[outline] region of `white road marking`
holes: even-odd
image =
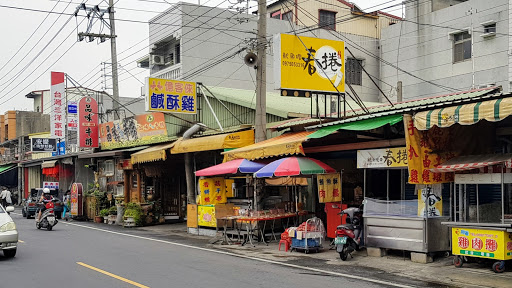
[[[227,255],[235,257],[242,258],[259,261],[292,268],[305,270],[342,277],[369,282],[382,285],[386,285],[396,287],[407,288],[411,288],[415,286],[404,285],[375,279],[371,279],[364,277],[336,272],[329,271],[286,263],[265,259],[249,256],[241,255],[229,252],[200,247],[169,241],[134,235],[118,232],[72,223],[64,223],[67,225],[71,225],[88,229],[109,233],[124,236],[168,244],[193,249],[211,252],[219,254]]]

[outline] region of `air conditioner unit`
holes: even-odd
[[[165,65],[165,57],[160,55],[150,55],[150,65]]]

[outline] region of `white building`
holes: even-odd
[[[429,0],[425,1],[406,1],[405,20],[382,30],[381,45],[381,78],[384,82],[395,84],[401,80],[403,84],[403,100],[407,100],[457,92],[497,85],[507,92],[511,91],[512,69],[512,42],[509,35],[512,22],[512,1],[502,0],[487,1],[475,0],[462,1],[452,0]]]
[[[179,3],[150,20],[149,31],[149,42],[150,46],[149,55],[139,60],[139,66],[149,68],[151,77],[200,82],[209,87],[222,87],[249,90],[255,90],[255,69],[245,65],[243,59],[248,51],[254,50],[257,27],[257,16],[248,14],[239,13],[229,10],[202,6],[186,3]],[[380,65],[377,59],[361,52],[359,47],[354,47],[354,43],[375,55],[379,55],[379,43],[377,38],[323,29],[318,29],[318,22],[311,27],[306,27],[278,19],[272,19],[268,13],[267,26],[267,36],[270,41],[267,52],[267,91],[274,91],[274,46],[272,42],[273,35],[281,33],[293,34],[295,30],[301,36],[322,38],[345,41],[346,46],[354,53],[356,59],[352,59],[349,53],[344,53],[349,61],[360,61],[369,74],[378,79],[380,72]],[[361,70],[359,65],[352,65],[353,69],[347,69],[346,78],[354,79],[352,85],[355,91],[364,102],[379,102],[379,91],[372,83],[367,75]],[[367,21],[366,17],[356,14],[347,17],[354,17],[354,21],[362,20]]]

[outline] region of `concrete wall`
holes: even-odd
[[[15,137],[19,137],[34,133],[45,132],[50,131],[50,116],[36,112],[22,111],[16,111],[16,128],[15,133],[16,131]]]
[[[216,86],[250,90],[255,89],[255,70],[246,66],[243,62],[246,51],[235,56],[234,52],[243,47],[251,46],[246,40],[254,38],[257,25],[257,16],[244,14],[237,14],[228,10],[206,7],[198,7],[192,4],[182,6],[183,13],[181,22],[176,20],[174,12],[168,15],[164,12],[158,19],[158,23],[166,22],[170,26],[162,32],[162,25],[150,24],[150,47],[160,41],[171,41],[173,37],[181,42],[181,63],[174,66],[181,70],[179,78],[168,78],[199,82],[209,86]],[[306,33],[301,33],[300,36],[314,37],[345,41],[346,47],[350,48],[357,58],[363,60],[365,67],[370,74],[378,78],[380,68],[378,60],[369,54],[379,55],[379,44],[375,38],[344,33],[331,32],[321,29]],[[365,101],[378,102],[378,91],[366,75],[363,75],[363,85],[354,87],[359,96]],[[288,22],[269,18],[267,25],[267,35],[273,35],[279,33],[291,33],[302,28],[299,24],[292,27]],[[273,50],[274,45],[271,41],[267,53],[267,91],[274,91],[273,56],[277,52]],[[173,23],[177,25],[183,23],[184,27],[177,31]],[[163,77],[158,73],[153,73],[152,77]],[[173,69],[173,65],[167,69]],[[228,58],[229,54],[234,56]]]
[[[12,140],[17,138],[16,129],[16,111],[7,111],[4,116],[4,133],[3,137],[2,142],[9,140]]]
[[[432,12],[432,1],[417,1],[407,4],[406,15],[406,20],[383,30],[381,41],[381,58],[392,65],[381,63],[381,79],[385,82],[395,85],[399,79],[403,84],[403,99],[407,100],[451,93],[460,90],[468,90],[489,84],[502,85],[505,91],[510,91],[509,55],[508,51],[512,44],[509,44],[509,5],[507,0],[499,0],[493,1],[491,6],[487,1],[470,0]],[[453,63],[453,46],[452,33],[463,30],[473,30],[472,36],[473,42],[473,58],[461,62]],[[483,31],[482,23],[491,20],[496,21],[497,29],[497,35],[487,38],[482,37]],[[398,70],[391,65],[397,66],[414,76]],[[382,88],[389,88],[384,84]]]

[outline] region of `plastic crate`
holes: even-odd
[[[300,240],[296,238],[292,238],[292,247],[299,248],[306,248],[319,247],[320,245],[319,241],[318,241],[315,239],[310,239],[312,238],[307,239],[307,247],[306,244],[306,239],[302,239]]]

